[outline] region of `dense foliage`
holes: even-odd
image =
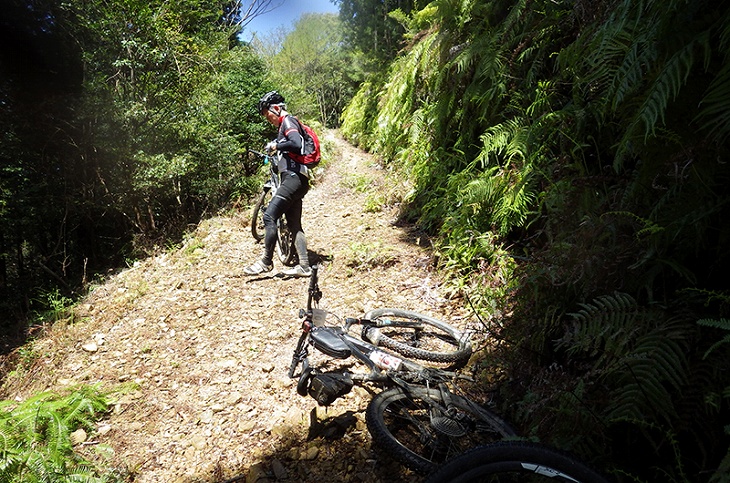
[[[728,481],[728,440],[730,293],[725,274],[730,267],[730,193],[727,137],[730,129],[730,9],[727,2],[676,0],[666,1],[436,0],[408,16],[410,45],[388,68],[365,83],[344,113],[343,133],[411,178],[416,185],[404,214],[438,236],[441,267],[450,271],[498,344],[485,355],[484,365],[503,376],[493,383],[508,414],[533,436],[593,458],[616,476],[639,481]]]
[[[231,8],[240,2],[174,2],[125,0],[57,2],[49,0],[13,0],[2,16],[3,51],[0,55],[0,120],[3,136],[0,146],[0,307],[7,318],[0,323],[5,332],[12,331],[16,320],[34,306],[45,290],[62,289],[67,296],[104,268],[120,265],[124,258],[137,256],[143,246],[171,243],[204,213],[216,211],[236,196],[247,196],[253,189],[255,167],[242,163],[244,149],[263,145],[265,124],[252,107],[266,89],[264,64],[250,49],[230,43],[242,20]]]
[[[65,482],[110,483],[123,481],[122,475],[114,475],[74,451],[74,446],[84,442],[86,434],[93,434],[96,430],[96,423],[108,410],[107,397],[95,388],[81,387],[65,395],[50,393],[40,393],[21,402],[11,401],[0,401],[0,439],[4,443],[0,447],[0,478],[7,483],[60,483]],[[102,459],[104,447],[96,447],[97,456]]]
[[[393,59],[402,46],[404,27],[400,21],[404,14],[410,13],[416,3],[412,0],[383,0],[379,1],[365,0],[334,0],[339,8],[339,15],[345,26],[345,37],[349,49],[363,53],[370,70],[376,70],[385,66]]]

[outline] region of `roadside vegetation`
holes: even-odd
[[[440,267],[450,272],[457,292],[467,299],[498,343],[480,362],[488,372],[502,374],[492,385],[504,413],[535,438],[576,452],[629,481],[729,481],[728,437],[730,294],[725,274],[728,269],[728,154],[730,9],[710,1],[641,2],[629,0],[590,2],[448,0],[432,2],[410,15],[393,15],[407,28],[405,47],[385,72],[369,77],[345,110],[342,132],[358,145],[380,155],[386,165],[415,183],[402,215],[435,235]]]
[[[91,386],[83,386],[71,390],[62,395],[50,392],[40,393],[22,402],[0,401],[0,437],[3,443],[0,453],[0,477],[3,482],[12,483],[42,482],[55,483],[76,481],[90,483],[112,483],[126,481],[126,475],[105,468],[105,453],[108,449],[102,445],[90,444],[87,456],[82,456],[82,451],[74,451],[74,445],[81,446],[87,442],[88,435],[97,432],[97,422],[109,409],[108,396]]]

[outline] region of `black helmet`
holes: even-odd
[[[258,112],[261,113],[266,110],[272,105],[282,104],[285,103],[284,97],[276,91],[270,91],[263,95],[258,102],[257,107]]]

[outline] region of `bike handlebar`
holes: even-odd
[[[265,160],[265,163],[269,160],[274,157],[274,153],[267,153],[258,151],[251,149],[247,149],[247,152],[255,155]]]

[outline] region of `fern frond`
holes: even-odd
[[[671,394],[662,384],[655,372],[655,364],[649,360],[634,360],[632,365],[624,367],[625,375],[612,383],[617,388],[606,411],[606,417],[610,422],[626,419],[646,420],[669,419],[677,414],[673,407]]]
[[[526,135],[526,127],[523,119],[517,118],[513,118],[502,123],[491,127],[480,138],[483,145],[478,158],[483,168],[489,166],[491,159],[495,159],[500,155],[504,156],[508,159],[518,158],[522,160],[526,159],[528,148],[525,143]]]
[[[730,331],[730,320],[722,318],[720,319],[701,319],[697,321],[698,325],[720,329],[727,331]],[[711,347],[706,350],[703,359],[707,359],[711,353],[715,351],[719,347],[725,344],[730,343],[730,334],[727,334],[721,339],[712,344]]]
[[[712,327],[725,330],[730,332],[730,319],[721,318],[719,319],[701,319],[697,321],[698,324],[704,326],[708,327]]]
[[[1,481],[15,481],[16,475],[24,475],[22,481],[85,481],[89,482],[114,481],[110,478],[102,478],[98,476],[99,471],[74,452],[69,436],[71,431],[81,425],[93,426],[94,418],[107,408],[105,396],[94,387],[80,387],[63,397],[50,392],[38,393],[22,402],[8,401],[0,402],[0,475],[12,475],[12,477]]]
[[[654,132],[656,126],[659,121],[664,121],[664,114],[670,101],[676,98],[680,90],[684,86],[695,63],[694,53],[698,45],[706,45],[708,40],[708,33],[704,32],[696,39],[688,43],[682,48],[673,54],[664,64],[661,71],[652,83],[634,122],[635,126],[641,123],[644,127],[644,135],[645,139]]]
[[[725,65],[713,81],[701,103],[699,112],[695,118],[695,122],[701,122],[701,128],[708,131],[708,135],[713,138],[719,140],[723,140],[727,138],[730,133],[730,63],[725,62]]]
[[[695,122],[702,122],[701,127],[709,132],[710,137],[719,141],[724,141],[730,134],[730,62],[727,61],[730,57],[730,10],[726,10],[724,15],[716,22],[712,29],[720,39],[718,53],[722,56],[723,62],[721,67],[709,87],[700,105],[700,110],[695,118]]]
[[[531,207],[537,198],[532,185],[532,175],[529,168],[523,168],[520,172],[516,169],[505,169],[495,166],[490,168],[459,188],[459,192],[457,204],[467,219],[467,228],[479,232],[484,232],[492,230],[504,235],[516,227],[522,226],[531,212]],[[453,215],[458,218],[459,213]]]
[[[564,337],[557,342],[557,347],[567,349],[570,354],[586,352],[595,357],[609,344],[612,339],[616,340],[616,334],[621,333],[626,339],[633,335],[632,327],[635,327],[634,320],[637,314],[636,301],[629,295],[618,291],[611,295],[605,295],[597,298],[590,304],[580,304],[581,308],[578,312],[567,314],[574,320]]]
[[[688,383],[686,354],[691,322],[679,317],[665,320],[662,313],[640,308],[631,296],[620,292],[595,298],[591,303],[581,305],[581,310],[571,315],[573,321],[567,333],[556,345],[574,356],[581,355],[592,357],[594,370],[607,387],[611,388],[613,396],[606,410],[606,417],[610,420],[630,419],[671,421],[676,415],[672,394],[677,393]]]
[[[647,65],[653,64],[656,59],[656,52],[652,49],[643,44],[643,40],[637,40],[634,32],[631,31],[619,32],[617,43],[619,44],[615,47],[618,52],[618,46],[623,44],[624,41],[632,42],[626,50],[619,66],[611,73],[611,84],[608,90],[608,95],[611,102],[611,107],[614,111],[619,109],[625,100],[635,95],[645,81],[645,70]]]

